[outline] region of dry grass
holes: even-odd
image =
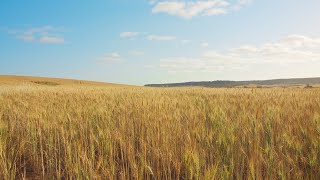
[[[90,87],[38,86],[21,85],[17,86],[0,86],[0,176],[4,179],[145,179],[320,179],[320,89],[271,88],[267,89],[220,89],[198,88],[162,89],[139,87]]]
[[[114,86],[112,87],[119,86],[126,86],[128,85],[123,85],[108,83],[97,82],[91,81],[77,80],[69,79],[49,78],[38,77],[26,76],[18,76],[4,75],[0,75],[0,85],[19,85],[23,84],[28,85],[40,85],[55,86],[59,85],[66,86],[97,86],[102,87],[109,86],[107,87]]]

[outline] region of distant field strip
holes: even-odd
[[[320,179],[320,89],[280,88],[161,88],[139,87],[107,87],[24,85],[0,86],[0,179],[163,179]]]

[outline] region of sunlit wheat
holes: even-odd
[[[320,179],[320,90],[292,88],[248,89],[172,88],[116,87],[92,87],[40,86],[21,85],[17,86],[0,86],[0,178],[6,179],[162,179]]]

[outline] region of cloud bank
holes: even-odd
[[[291,35],[277,41],[263,44],[258,46],[252,45],[245,45],[225,51],[221,52],[213,50],[204,52],[198,57],[174,57],[164,58],[160,60],[159,67],[167,70],[171,72],[218,72],[226,70],[237,70],[246,68],[253,65],[284,65],[310,63],[320,62],[320,38],[312,38],[300,35]]]
[[[164,0],[153,0],[148,2],[152,5],[153,5],[152,12],[153,13],[162,13],[181,17],[186,19],[190,19],[196,16],[211,16],[225,14],[229,13],[232,9],[240,9],[251,2],[251,0],[240,0],[236,1],[226,0],[179,0],[181,1],[176,0],[172,1]]]

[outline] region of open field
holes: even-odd
[[[307,89],[295,88],[219,88],[159,88],[116,86],[52,86],[45,84],[25,84],[21,85],[0,85],[0,175],[1,179],[164,179],[320,179],[320,90],[316,88]]]

